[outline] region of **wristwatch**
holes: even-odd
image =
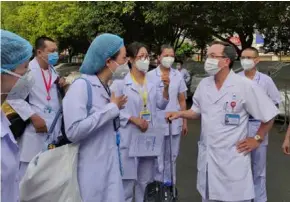
[[[254,139],[260,143],[264,142],[263,141],[263,140],[260,135],[256,135],[255,134]]]

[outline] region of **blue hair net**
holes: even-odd
[[[33,49],[31,45],[28,41],[17,35],[11,32],[4,30],[1,29],[1,69],[11,70],[14,70],[18,65],[22,64],[30,59],[32,55],[32,51]],[[2,70],[1,71],[2,74]]]
[[[120,48],[124,46],[124,42],[123,39],[116,35],[105,33],[107,34],[103,34],[96,37],[90,46],[86,54],[83,62],[80,69],[80,72],[84,74],[94,75],[95,74],[105,67],[106,60],[111,57],[115,54],[120,50]]]

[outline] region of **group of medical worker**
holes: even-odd
[[[9,128],[10,123],[1,111],[1,198],[3,202],[19,202],[19,182],[25,174],[28,165],[34,156],[42,151],[49,130],[59,108],[63,107],[64,124],[67,137],[71,142],[80,144],[78,160],[78,182],[83,202],[119,202],[143,201],[146,185],[155,180],[163,182],[170,181],[169,133],[167,119],[172,120],[172,142],[174,169],[174,182],[176,178],[176,159],[178,155],[181,134],[187,135],[187,119],[201,119],[201,137],[198,143],[197,188],[205,202],[229,201],[234,202],[245,201],[266,202],[266,170],[267,135],[278,112],[277,106],[280,102],[279,93],[271,78],[257,71],[256,65],[259,61],[258,51],[251,47],[242,52],[241,63],[244,71],[237,75],[231,70],[236,54],[234,47],[222,42],[215,42],[209,46],[204,69],[210,76],[202,80],[194,94],[192,109],[186,110],[185,93],[187,89],[181,70],[172,68],[175,56],[174,49],[166,44],[160,48],[159,67],[149,72],[149,50],[143,43],[135,42],[125,48],[123,39],[114,34],[102,34],[96,37],[89,47],[80,69],[82,79],[78,79],[72,83],[62,101],[58,89],[65,85],[64,79],[59,77],[53,66],[57,63],[58,57],[56,41],[47,37],[41,37],[36,40],[33,60],[30,61],[33,49],[30,43],[16,34],[1,29],[1,104],[6,100],[23,120],[31,120],[21,138],[17,142]],[[130,139],[139,131],[145,134],[151,127],[164,126],[164,142],[162,153],[159,157],[129,157]],[[123,80],[115,80],[109,88],[107,84],[117,69],[124,65],[129,65],[130,71]],[[88,101],[87,80],[92,88],[92,107],[88,113],[86,106]],[[284,152],[289,154],[290,128],[283,144]],[[62,123],[59,119],[52,133],[60,134]],[[120,145],[115,139],[120,134]]]

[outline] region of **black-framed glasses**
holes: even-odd
[[[258,57],[245,56],[241,56],[240,59],[254,59]]]
[[[206,59],[209,58],[213,59],[224,58],[228,58],[225,56],[220,56],[212,55],[208,55],[207,54]]]

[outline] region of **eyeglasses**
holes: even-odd
[[[209,58],[213,59],[222,58],[228,58],[225,56],[220,56],[212,55],[208,55],[207,54],[206,59]]]
[[[139,59],[149,59],[149,55],[139,55],[141,56],[136,56],[137,61]]]
[[[254,59],[258,57],[245,56],[241,56],[240,59]]]

